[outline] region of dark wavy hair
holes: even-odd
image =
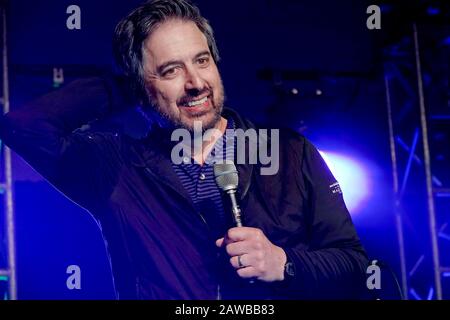
[[[138,98],[144,102],[148,102],[147,93],[146,95],[143,65],[143,45],[148,36],[161,24],[167,20],[175,18],[194,22],[207,39],[208,47],[216,64],[220,59],[212,28],[207,20],[201,16],[199,9],[188,0],[149,0],[133,10],[124,18],[116,26],[113,39],[113,49],[114,57],[118,66],[125,75],[131,80],[131,84]]]

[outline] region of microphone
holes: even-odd
[[[236,196],[236,193],[238,185],[238,172],[236,167],[233,161],[229,160],[225,160],[225,162],[220,164],[214,164],[214,173],[216,182],[218,186],[221,190],[229,195],[231,201],[231,205],[234,221],[237,227],[242,227],[241,213]]]
[[[235,223],[237,227],[242,227],[241,215],[241,211],[237,202],[236,193],[238,185],[239,178],[237,169],[233,161],[229,160],[225,160],[223,164],[214,164],[214,173],[216,182],[220,189],[229,195],[231,202],[232,211]],[[247,280],[251,285],[255,283],[254,279]]]

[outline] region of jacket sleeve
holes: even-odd
[[[301,161],[301,171],[298,178],[306,189],[308,208],[306,215],[308,230],[308,244],[290,248],[284,248],[289,260],[293,262],[295,269],[295,276],[284,283],[285,291],[293,298],[320,299],[355,299],[364,297],[365,289],[366,269],[368,265],[368,259],[357,234],[349,213],[344,202],[342,193],[339,185],[318,151],[309,141],[305,139]]]
[[[119,110],[125,105],[126,95],[121,94],[119,88],[119,81],[112,78],[91,78],[74,81],[61,89],[46,95],[18,109],[3,115],[0,119],[0,137],[4,143],[19,155],[47,180],[69,198],[85,208],[90,208],[105,194],[107,187],[113,178],[111,167],[117,165],[116,142],[113,135],[109,135],[78,130],[83,126]],[[110,157],[99,157],[103,153]]]

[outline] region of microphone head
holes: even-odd
[[[237,169],[233,161],[229,160],[225,160],[224,163],[218,164],[214,164],[214,173],[216,182],[219,188],[226,192],[230,190],[236,190],[238,186],[238,181],[239,181]]]

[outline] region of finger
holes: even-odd
[[[223,244],[224,246],[224,238],[221,238],[217,240],[216,241],[215,243],[217,247],[222,247]]]
[[[220,247],[225,246],[231,243],[235,242],[235,241],[230,239],[228,235],[228,230],[224,237],[220,238],[221,239],[216,240],[216,246]]]
[[[250,266],[250,267],[241,268],[236,270],[237,274],[242,278],[256,278],[259,276],[259,272],[254,267]]]
[[[252,242],[248,241],[240,241],[238,242],[231,243],[227,245],[226,246],[226,252],[227,252],[229,256],[236,256],[241,255],[252,252],[253,245]]]
[[[220,238],[221,239],[216,240],[216,246],[221,247],[225,246],[236,241],[239,241],[237,237],[235,239],[231,239],[229,236],[230,234],[234,234],[235,231],[231,231],[229,230],[237,229],[239,228],[232,228],[228,230],[224,237]]]
[[[256,228],[248,227],[235,227],[228,230],[226,235],[225,238],[226,245],[233,242],[241,241],[253,238],[257,238],[260,234],[263,234],[261,230]]]
[[[230,262],[232,266],[236,269],[244,268],[247,267],[251,266],[250,259],[250,255],[248,254],[244,254],[242,255],[234,256],[230,258]],[[240,259],[240,264],[239,262]]]

